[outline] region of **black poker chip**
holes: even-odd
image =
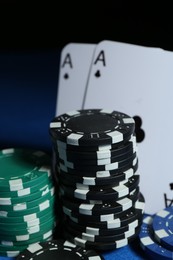
[[[135,154],[136,156],[136,152],[132,152],[134,151],[132,150],[119,156],[102,159],[94,160],[88,160],[87,158],[83,159],[77,159],[77,158],[73,160],[69,159],[65,154],[59,154],[59,158],[58,160],[63,163],[66,163],[73,164],[73,167],[76,168],[75,165],[77,165],[81,167],[84,167],[88,165],[94,166],[98,166],[111,164],[116,162],[118,163],[125,160],[129,159]]]
[[[85,232],[77,231],[77,230],[71,227],[66,225],[64,229],[64,230],[68,232],[75,237],[80,237],[85,240],[93,242],[103,242],[101,243],[108,242],[112,242],[123,239],[128,238],[133,235],[135,235],[136,231],[139,229],[139,225],[136,227],[124,232],[120,234],[113,234],[105,235],[107,234],[99,235],[92,234]],[[140,225],[140,222],[139,223]]]
[[[133,118],[128,115],[118,111],[109,111],[102,109],[86,109],[82,110],[79,110],[68,112],[57,117],[52,120],[50,124],[50,134],[53,139],[57,139],[74,146],[92,146],[114,144],[116,143],[120,144],[134,132],[135,128],[135,122]]]
[[[94,186],[99,185],[97,186],[104,185],[110,185],[115,186],[119,184],[119,182],[123,181],[128,179],[134,175],[138,168],[138,160],[137,163],[132,167],[127,169],[127,170],[120,172],[115,173],[117,174],[111,174],[110,176],[109,172],[105,173],[98,173],[96,177],[87,176],[71,174],[67,173],[63,171],[58,168],[56,173],[53,174],[56,174],[57,178],[59,177],[63,184],[67,185],[71,184],[71,186],[76,186],[77,183],[80,183],[86,185],[92,185]]]
[[[80,170],[72,169],[68,167],[61,163],[57,166],[57,169],[59,169],[64,172],[71,174],[77,175],[80,176],[91,177],[95,177],[100,176],[105,177],[121,173],[133,167],[137,164],[138,164],[138,158],[136,157],[132,160],[134,161],[128,161],[130,162],[122,167],[119,167],[115,169],[109,170],[95,170],[97,169],[91,170],[87,170],[86,167],[84,167],[81,169]]]
[[[114,250],[126,246],[130,243],[136,239],[140,231],[140,227],[135,231],[137,232],[133,235],[127,238],[126,238],[111,242],[95,242],[87,241],[87,240],[80,237],[76,237],[74,236],[70,233],[64,230],[64,232],[63,233],[65,238],[77,245],[82,247],[83,248],[88,249],[92,249],[97,250],[101,252],[107,251],[110,250]]]
[[[95,161],[104,159],[108,158],[117,157],[117,159],[122,156],[126,155],[128,152],[133,151],[136,149],[136,142],[134,145],[132,141],[126,141],[128,142],[124,144],[119,147],[118,147],[111,149],[108,147],[104,149],[97,151],[87,151],[89,150],[83,151],[77,151],[67,150],[60,146],[59,148],[57,145],[57,152],[60,158],[60,153],[62,156],[66,156],[67,160],[70,161],[74,161],[85,160],[89,161],[91,160],[95,160]],[[135,138],[133,135],[132,138],[130,140]]]
[[[137,200],[139,196],[139,187],[137,187],[134,192],[131,192],[129,196],[126,197],[119,200],[112,200],[106,201],[100,204],[101,203],[97,204],[92,203],[88,204],[86,202],[80,203],[62,196],[61,199],[63,207],[64,206],[75,212],[76,214],[89,215],[95,216],[103,214],[115,214],[119,212],[124,212],[133,206],[134,204]]]
[[[135,147],[136,145],[136,135],[134,131],[133,133],[126,137],[126,139],[119,143],[109,144],[100,145],[92,146],[94,145],[84,146],[78,146],[67,144],[67,143],[60,140],[52,137],[53,136],[50,136],[51,138],[53,149],[57,153],[59,149],[62,149],[69,152],[73,153],[83,153],[87,152],[92,153],[101,153],[105,151],[108,151],[120,149],[120,148],[125,146],[129,143],[131,143],[132,147]]]
[[[116,170],[120,168],[125,167],[125,166],[133,163],[133,161],[137,156],[136,152],[134,153],[133,153],[128,157],[121,161],[113,161],[108,164],[99,165],[95,164],[91,165],[92,164],[84,164],[71,162],[65,161],[59,158],[60,168],[62,168],[61,165],[65,165],[63,166],[67,168],[67,172],[70,169],[82,171],[84,169],[88,171],[105,171]]]
[[[140,220],[143,216],[144,211],[145,207],[145,200],[141,192],[139,198],[137,201],[134,206],[127,210],[128,211],[118,213],[118,214],[107,215],[93,216],[87,216],[80,214],[76,214],[72,211],[67,209],[65,212],[66,216],[76,223],[80,224],[78,225],[83,225],[83,223],[87,223],[87,225],[88,225],[95,228],[108,229],[112,229],[121,227],[127,225],[135,220]]]
[[[104,236],[108,235],[108,236],[112,235],[116,235],[123,234],[123,233],[135,228],[141,225],[142,223],[142,218],[140,222],[140,220],[136,219],[127,225],[117,228],[108,229],[92,227],[90,226],[85,226],[83,222],[83,225],[78,225],[80,224],[76,223],[69,218],[66,218],[65,221],[64,225],[72,228],[75,230],[86,233],[99,236]]]
[[[17,256],[16,260],[23,260],[21,259],[30,260],[45,260],[49,259],[50,260],[58,259],[62,259],[81,260],[79,259],[86,260],[91,260],[95,259],[99,260],[103,260],[104,258],[95,251],[93,250],[85,250],[79,246],[72,243],[67,240],[67,241],[61,239],[57,240],[54,240],[46,242],[43,242],[36,244],[31,245]]]
[[[136,174],[130,178],[128,182],[122,185],[113,187],[108,189],[104,189],[100,187],[94,187],[93,185],[93,189],[73,189],[72,187],[68,187],[61,184],[60,189],[60,193],[70,198],[77,198],[83,200],[100,200],[105,201],[110,199],[110,200],[122,198],[129,195],[130,192],[136,189],[139,183],[140,175]]]

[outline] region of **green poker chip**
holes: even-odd
[[[15,217],[24,216],[30,214],[37,213],[45,209],[50,206],[50,200],[53,196],[54,197],[55,192],[54,191],[54,186],[47,194],[40,198],[30,202],[17,204],[15,205],[3,205],[1,206],[0,217]]]
[[[45,233],[41,234],[40,236],[36,236],[35,238],[24,241],[8,241],[4,240],[0,241],[0,245],[2,246],[6,246],[10,247],[15,246],[28,246],[29,244],[38,243],[38,242],[51,240],[53,236],[53,230],[51,229],[49,230]]]
[[[18,245],[20,244],[16,245],[9,244],[4,245],[0,245],[0,256],[9,257],[16,257],[27,248],[31,245],[35,246],[34,245],[34,244],[37,245],[38,243],[52,240],[52,236],[48,237],[45,237],[49,234],[51,234],[51,231],[46,233],[42,236],[38,237],[34,240],[35,239],[28,241],[29,242],[24,244]]]
[[[50,156],[43,152],[30,149],[23,149],[18,148],[16,149],[13,148],[9,149],[5,149],[0,151],[0,191],[16,191],[37,185],[37,183],[41,181],[50,176],[50,169],[51,161]]]
[[[3,205],[13,205],[25,202],[30,202],[35,200],[41,197],[42,197],[52,189],[50,188],[54,188],[53,187],[52,183],[48,184],[47,184],[43,187],[35,192],[31,194],[20,197],[0,197],[0,208]]]
[[[9,198],[18,197],[22,198],[24,196],[32,194],[36,192],[45,186],[46,184],[53,183],[53,182],[52,178],[47,176],[48,177],[38,182],[37,184],[27,188],[19,190],[13,191],[1,191],[0,189],[0,198]]]
[[[10,233],[10,237],[11,236],[15,235],[17,238],[18,234],[19,236],[22,235],[34,234],[40,232],[49,226],[54,224],[55,220],[55,216],[53,216],[49,218],[50,219],[46,221],[42,221],[44,222],[37,225],[29,227],[23,229],[19,229],[17,226],[15,229],[12,229],[8,230],[10,229],[4,230],[6,229],[0,229],[0,237],[7,235],[9,236]]]
[[[56,220],[57,219],[53,218],[39,226],[28,229],[27,231],[25,230],[18,232],[10,234],[5,232],[3,233],[4,234],[0,233],[0,241],[4,241],[2,240],[9,241],[28,241],[42,235],[43,234],[47,232],[52,229],[53,231],[56,226]]]
[[[3,225],[0,225],[0,234],[1,232],[2,231],[3,231],[11,233],[16,231],[25,229],[26,231],[28,228],[32,228],[32,227],[40,225],[45,222],[49,219],[53,218],[55,216],[54,211],[49,210],[47,213],[48,214],[45,214],[39,218],[35,218],[35,219],[29,222],[24,222],[8,223],[3,223]]]
[[[32,222],[36,220],[34,219],[38,219],[42,217],[48,213],[54,213],[54,206],[55,198],[53,195],[50,200],[46,200],[42,203],[39,205],[38,205],[30,210],[25,210],[18,212],[6,212],[0,211],[1,216],[0,217],[0,225],[13,223],[16,225],[20,223],[23,223],[27,225],[28,226],[32,225]],[[21,213],[23,214],[18,214]],[[13,214],[14,213],[16,214]]]

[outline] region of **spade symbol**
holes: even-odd
[[[95,78],[96,76],[97,78],[101,76],[100,70],[97,70],[95,74]]]
[[[64,79],[68,79],[69,78],[69,74],[67,73],[64,74]]]
[[[142,128],[142,120],[139,116],[135,116],[133,117],[135,121],[135,130],[137,142],[139,143],[143,141],[145,137],[145,133],[143,129]]]

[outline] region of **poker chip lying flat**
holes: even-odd
[[[122,141],[120,143],[106,144],[83,146],[82,145],[78,146],[69,144],[51,136],[52,146],[53,144],[53,150],[57,153],[59,149],[59,148],[68,151],[73,152],[77,152],[81,153],[86,152],[102,152],[110,150],[113,150],[119,148],[123,145],[123,146],[127,144],[127,142],[132,142],[132,145],[136,143],[136,139],[135,132],[134,132],[128,136]]]
[[[68,232],[64,231],[64,237],[68,240],[77,245],[87,250],[89,249],[93,249],[97,250],[101,252],[101,251],[114,250],[123,247],[127,245],[137,237],[139,233],[140,229],[140,228],[136,231],[135,235],[133,235],[128,238],[126,238],[111,242],[94,242],[88,241],[85,239],[80,238],[82,237],[75,237],[71,234]]]
[[[57,139],[74,146],[87,146],[94,145],[92,146],[108,144],[120,143],[125,140],[128,136],[134,132],[135,127],[135,123],[134,119],[127,115],[120,112],[114,111],[110,111],[98,109],[91,110],[87,109],[83,110],[72,111],[59,116],[59,117],[54,118],[50,124],[50,134],[53,139]]]
[[[128,169],[128,170],[118,173],[114,175],[110,175],[103,177],[101,171],[99,176],[99,174],[95,177],[88,177],[77,175],[72,175],[62,171],[58,168],[57,170],[58,172],[59,178],[63,184],[67,185],[71,184],[71,186],[74,186],[79,183],[85,185],[91,185],[95,186],[106,185],[110,185],[115,186],[115,184],[119,185],[119,182],[126,180],[127,180],[134,175],[134,173],[137,171],[138,165],[137,163],[134,167]]]
[[[61,199],[63,206],[72,210],[78,214],[88,215],[95,216],[103,214],[114,214],[120,212],[125,212],[125,211],[133,206],[137,200],[139,196],[139,187],[138,187],[126,197],[115,201],[116,200],[113,200],[101,203],[102,204],[98,204],[90,203],[91,204],[83,203],[78,203],[68,199],[64,197],[61,197]]]
[[[96,151],[82,151],[68,150],[65,145],[62,146],[60,141],[57,141],[57,150],[58,154],[61,159],[65,158],[68,161],[84,160],[91,161],[89,160],[94,160],[96,161],[113,157],[120,157],[127,154],[127,153],[131,151],[135,152],[137,148],[136,145],[136,137],[132,135],[132,136],[128,142],[119,147],[113,148],[109,146],[104,149]]]
[[[25,250],[19,254],[16,260],[23,260],[21,259],[32,260],[36,259],[39,260],[44,260],[51,259],[49,260],[60,259],[65,259],[76,260],[80,259],[85,260],[94,260],[92,259],[99,260],[103,260],[104,258],[93,250],[85,250],[79,246],[73,244],[68,241],[60,240],[52,240],[52,241],[40,243],[36,244],[37,245],[30,246]]]
[[[171,206],[170,206],[156,213],[153,217],[153,230],[155,239],[163,246],[168,249],[172,251],[173,251],[173,207]]]
[[[77,198],[83,200],[103,200],[101,201],[117,199],[127,196],[130,192],[137,188],[137,187],[139,183],[139,175],[135,174],[137,175],[132,176],[127,183],[123,185],[117,186],[107,189],[102,188],[98,188],[98,190],[80,189],[72,189],[72,187],[67,187],[61,184],[60,188],[60,192],[61,194],[71,198]]]
[[[38,181],[41,181],[50,176],[50,167],[47,167],[47,165],[50,165],[50,157],[41,151],[23,149],[17,148],[19,149],[10,148],[12,149],[5,149],[0,151],[0,188],[1,192],[4,191],[15,191],[27,188],[33,185],[37,185]]]
[[[152,226],[153,218],[152,216],[148,216],[143,219],[143,224],[142,222],[141,229],[139,235],[140,244],[142,248],[150,260],[151,259],[163,260],[166,259],[173,259],[173,253],[172,251],[167,249],[161,245],[161,244],[156,241],[153,235],[153,231]]]

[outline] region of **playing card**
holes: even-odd
[[[173,193],[170,189],[170,185],[173,181],[173,172],[172,153],[173,141],[172,137],[173,121],[171,118],[173,111],[172,103],[173,89],[173,53],[157,48],[139,46],[131,44],[107,41],[102,41],[97,45],[94,56],[88,82],[87,93],[84,108],[106,108],[119,111],[126,113],[135,118],[136,126],[136,132],[138,143],[138,148],[139,170],[141,174],[140,183],[140,189],[146,200],[146,213],[154,213],[165,206],[164,194],[166,193],[167,197],[171,199]]]
[[[82,107],[85,90],[87,80],[95,46],[94,44],[70,43],[62,49],[60,61],[59,78],[57,96],[56,116],[71,110],[81,109]]]

